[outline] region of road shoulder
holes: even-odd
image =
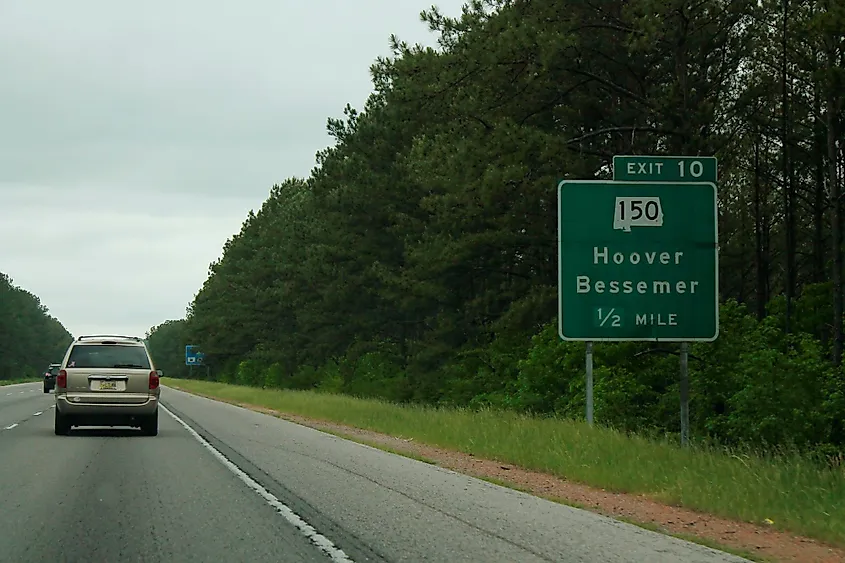
[[[554,501],[591,511],[666,534],[689,540],[759,561],[794,563],[832,563],[845,562],[845,550],[829,546],[815,540],[744,522],[737,522],[690,510],[659,503],[645,496],[610,492],[496,461],[416,442],[412,440],[336,423],[282,412],[256,405],[229,400],[188,390],[177,385],[169,384],[175,389],[217,401],[221,401],[382,449],[397,454],[427,462],[440,467],[505,486]]]

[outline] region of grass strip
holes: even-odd
[[[0,386],[4,386],[9,385],[25,383],[33,383],[41,381],[40,378],[21,378],[19,379],[0,380]]]
[[[205,395],[388,434],[515,465],[611,491],[647,495],[658,501],[732,519],[760,524],[769,519],[775,528],[839,545],[845,545],[845,469],[825,469],[798,455],[766,456],[734,455],[721,449],[682,449],[673,444],[627,435],[614,430],[558,418],[536,418],[516,413],[399,405],[383,401],[307,391],[268,390],[203,381],[163,379],[163,383]]]

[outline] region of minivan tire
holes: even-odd
[[[56,408],[54,411],[55,415],[54,422],[54,430],[56,435],[65,436],[69,434],[71,427],[70,421],[67,417],[60,414]]]
[[[148,417],[142,423],[141,429],[144,435],[149,436],[157,436],[158,432],[158,412],[156,409],[156,412]]]

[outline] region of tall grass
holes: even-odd
[[[798,455],[763,456],[741,455],[718,449],[682,449],[670,443],[627,435],[597,426],[555,418],[535,418],[509,412],[477,411],[400,405],[339,395],[300,391],[267,390],[202,381],[164,379],[167,385],[233,402],[239,402],[389,434],[516,465],[612,491],[645,494],[659,501],[737,520],[759,523],[769,518],[777,528],[845,546],[845,469],[826,469]]]

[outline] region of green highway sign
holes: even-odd
[[[559,332],[562,339],[581,341],[714,341],[718,336],[719,322],[717,194],[715,183],[652,182],[648,183],[580,180],[563,180],[558,185],[559,209]]]
[[[613,157],[613,180],[631,182],[674,182],[678,183],[695,182],[717,182],[717,157],[659,156],[636,156],[618,155]]]

